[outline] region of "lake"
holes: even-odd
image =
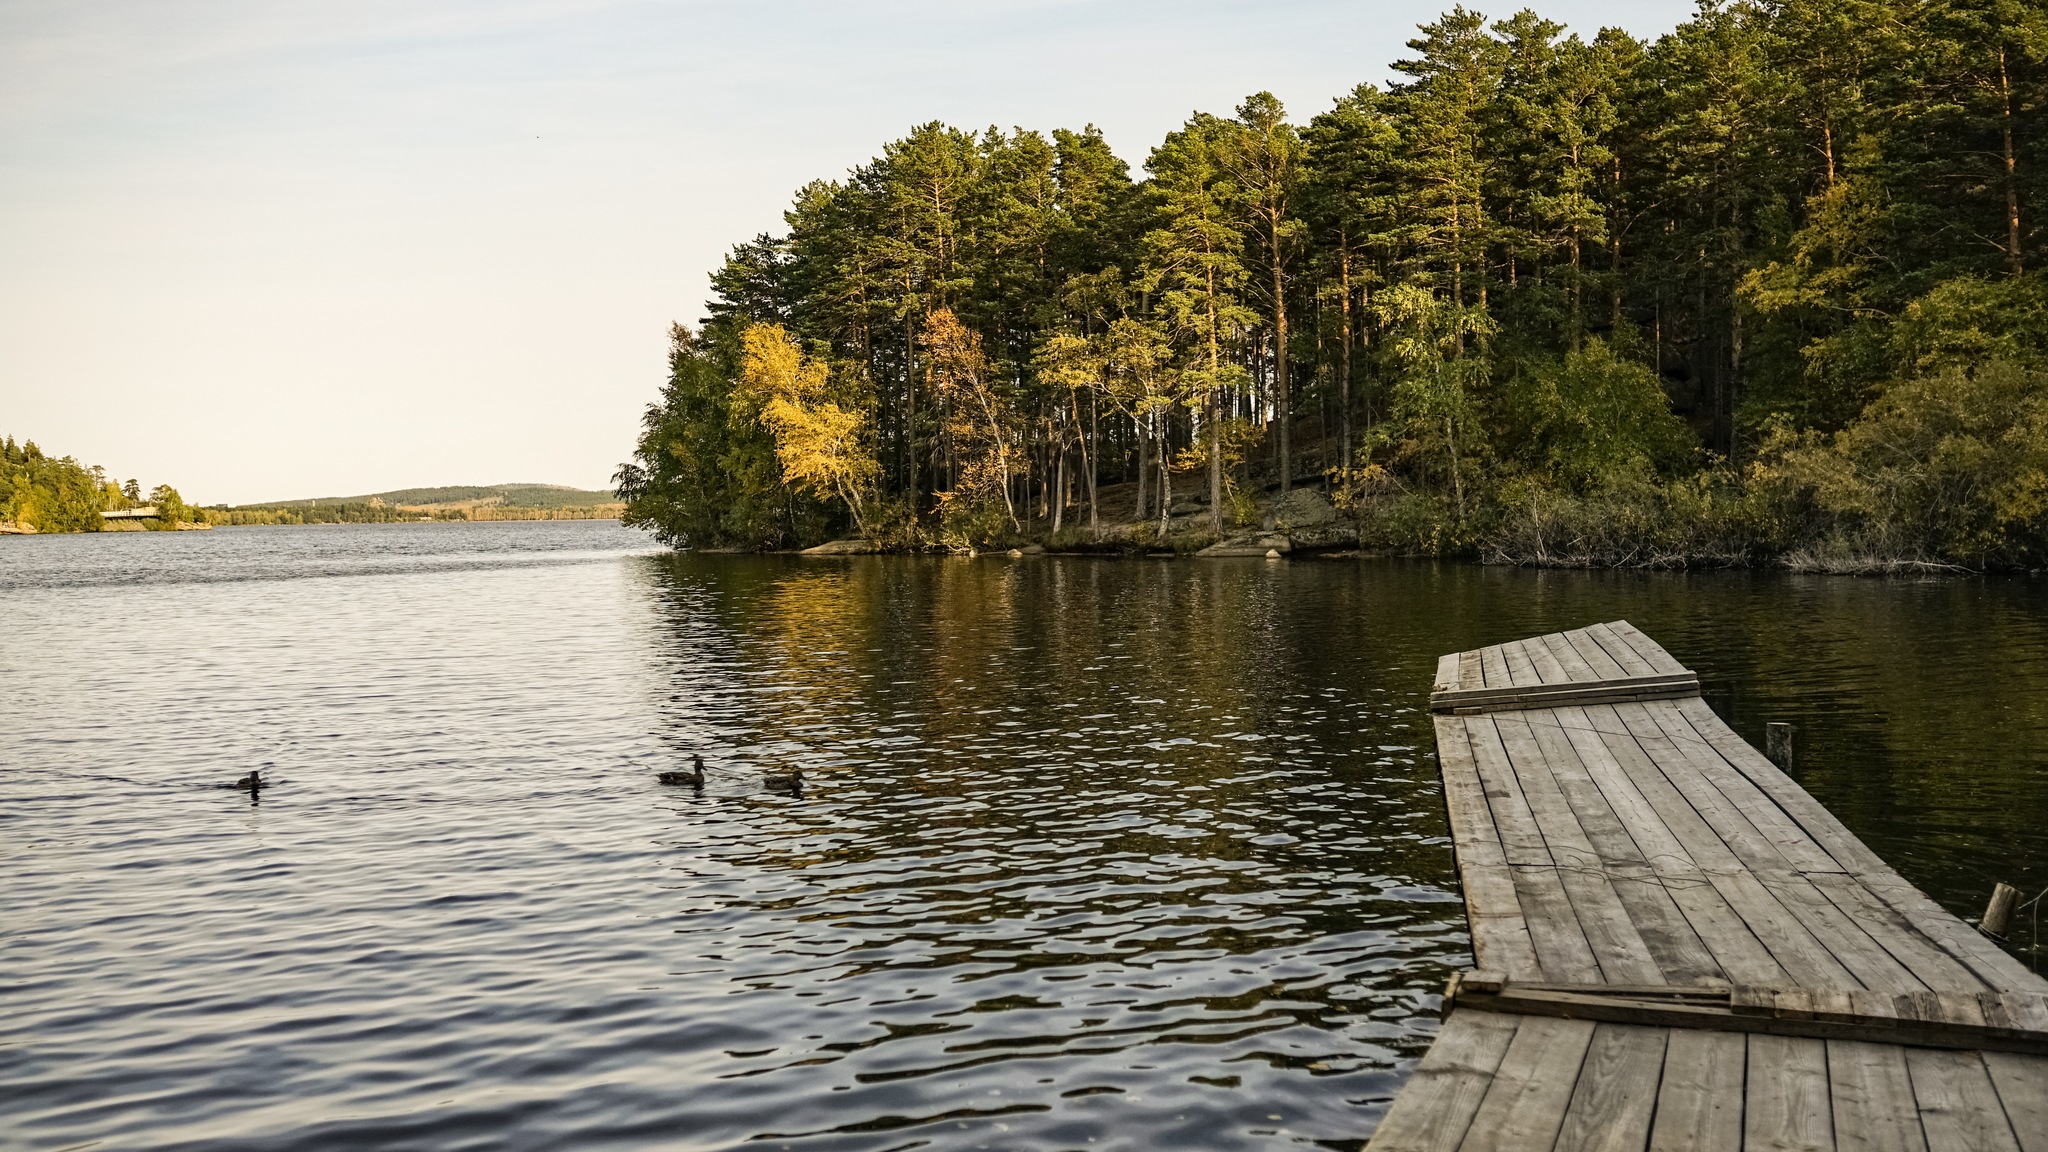
[[[1707,700],[1754,744],[1770,719],[1799,725],[1796,777],[1900,871],[1957,914],[1974,918],[1995,880],[2048,888],[2048,580],[1527,571],[1419,561],[673,555],[611,521],[271,528],[0,540],[0,1147],[195,1149],[1357,1149],[1435,1031],[1437,989],[1470,959],[1425,705],[1438,653],[1625,616],[1701,674]],[[708,764],[703,794],[655,782],[695,753]],[[803,769],[801,796],[768,791],[763,772]],[[254,768],[273,784],[254,799],[223,786]]]

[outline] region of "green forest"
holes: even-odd
[[[173,486],[159,485],[145,493],[137,480],[116,481],[101,467],[47,454],[33,441],[18,442],[10,436],[0,440],[0,533],[96,532],[110,530],[159,530],[222,526],[383,523],[434,521],[585,520],[617,518],[621,507],[613,493],[546,484],[512,484],[407,489],[362,496],[319,498],[240,506],[188,504]]]
[[[188,507],[174,487],[160,484],[145,495],[134,478],[123,483],[110,478],[102,467],[83,465],[71,457],[49,457],[32,441],[17,442],[11,435],[0,440],[0,530],[38,532],[97,532],[108,526],[103,514],[153,506],[158,516],[124,523],[145,529],[169,529],[200,519],[200,510]]]
[[[2035,0],[1776,0],[1703,4],[1689,21],[1649,43],[1612,28],[1584,37],[1527,10],[1497,21],[1460,7],[1421,27],[1387,85],[1363,84],[1299,118],[1268,93],[1188,117],[1132,169],[1093,127],[1052,131],[920,125],[845,176],[798,189],[780,231],[737,245],[713,276],[714,296],[698,328],[674,327],[669,380],[619,481],[629,518],[678,546],[784,549],[854,532],[886,548],[960,548],[1036,540],[1056,548],[1177,548],[1278,527],[1309,489],[1330,501],[1360,548],[1546,564],[2038,567],[2048,560],[2048,282],[2040,214],[2048,204],[2048,9]]]
[[[430,521],[483,521],[617,518],[621,507],[613,493],[558,485],[529,483],[482,486],[449,486],[401,489],[366,495],[308,498],[206,509],[209,521],[223,526],[382,523]]]

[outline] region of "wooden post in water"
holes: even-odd
[[[1782,769],[1791,769],[1794,761],[1793,734],[1793,725],[1785,722],[1768,722],[1766,726],[1766,752],[1769,758]]]
[[[1995,885],[1984,915],[1977,926],[1983,933],[2003,939],[2007,934],[2012,914],[2020,894],[2019,890],[2008,884],[2000,882]]]

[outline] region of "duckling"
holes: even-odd
[[[705,773],[701,756],[693,754],[691,758],[693,767],[691,772],[667,771],[659,773],[658,782],[665,785],[689,785],[701,791],[705,783]]]
[[[802,789],[802,774],[800,768],[792,768],[788,773],[763,773],[762,780],[764,786],[773,791],[787,792],[793,795],[799,794]]]
[[[228,787],[240,790],[254,792],[260,791],[264,784],[260,777],[260,770],[253,770]]]

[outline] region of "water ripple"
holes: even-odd
[[[1772,585],[1666,577],[1630,581],[1411,565],[669,557],[613,524],[277,529],[0,543],[9,628],[0,645],[0,692],[16,722],[0,729],[0,1146],[29,1149],[1180,1148],[1359,1147],[1435,1027],[1436,987],[1469,956],[1420,696],[1439,650],[1626,614],[1692,659],[1738,724],[1808,707],[1807,782],[1944,897],[1974,886],[1978,841],[1909,836],[1901,812],[1959,828],[1991,809],[2044,815],[2043,716],[2008,716],[1999,745],[2019,768],[1959,790],[1912,772],[1910,732],[1948,733],[1933,716],[1829,742],[1817,720],[1902,700],[1856,639],[1880,596],[1928,601],[1888,625],[1928,662],[1957,668],[1925,621],[1955,621],[1955,591]],[[2034,591],[1973,588],[2010,641],[2023,686],[2044,676],[2043,637],[2011,622]],[[1796,619],[1801,665],[1711,625],[1740,610],[1752,637]],[[703,794],[654,782],[696,752],[708,760]],[[1873,761],[1890,765],[1882,804],[1839,783]],[[219,786],[255,766],[275,784],[255,799]],[[803,768],[802,796],[766,792],[761,774]],[[2040,846],[2038,821],[1997,833],[2029,853]]]

